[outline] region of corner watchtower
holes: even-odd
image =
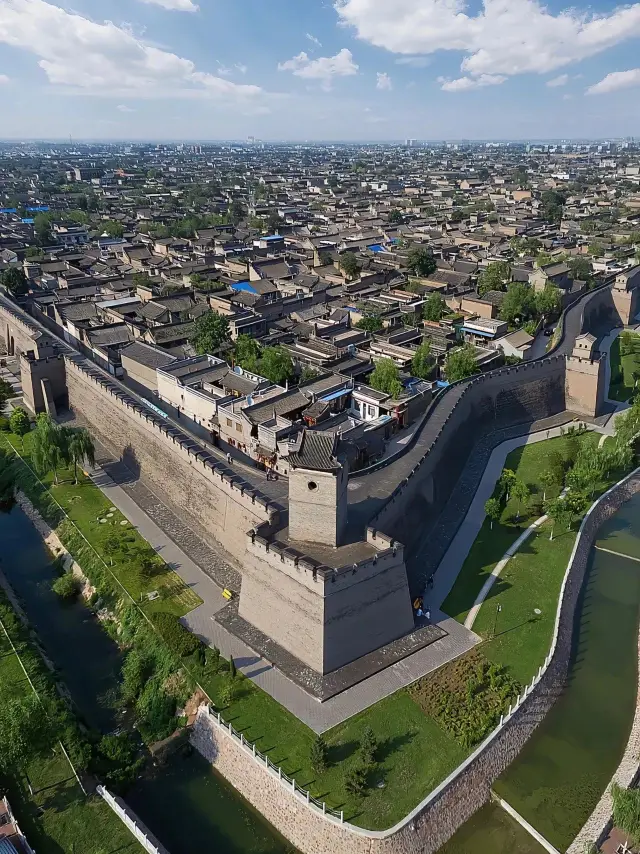
[[[289,454],[289,536],[291,540],[316,543],[336,547],[342,544],[347,524],[347,499],[348,465],[346,458],[339,452],[339,438],[332,433],[304,430],[301,435],[298,444]]]
[[[592,418],[597,416],[601,411],[605,396],[605,372],[606,354],[600,354],[595,351],[596,338],[588,332],[577,337],[571,355],[567,358],[565,384],[566,400],[566,408],[571,411]]]

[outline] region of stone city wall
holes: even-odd
[[[615,486],[599,499],[584,519],[563,581],[551,652],[535,686],[508,717],[462,765],[404,819],[391,829],[382,832],[366,831],[325,816],[305,803],[253,757],[249,748],[240,744],[211,720],[206,710],[201,710],[192,733],[193,744],[205,758],[285,836],[305,854],[433,854],[481,807],[489,801],[492,784],[514,759],[559,696],[566,682],[574,631],[575,613],[594,541],[600,526],[616,512],[624,502],[640,491],[640,469]]]
[[[431,524],[447,502],[479,439],[485,435],[512,425],[529,423],[563,411],[565,407],[564,386],[566,360],[559,355],[479,376],[465,385],[458,394],[446,396],[441,405],[449,409],[439,428],[426,444],[424,452],[406,479],[399,484],[381,509],[370,522],[370,528],[381,530],[404,544],[409,555],[417,545],[422,531]]]
[[[79,356],[65,356],[69,406],[86,420],[101,443],[123,460],[132,473],[142,472],[170,505],[187,513],[199,529],[214,537],[238,561],[244,561],[246,549],[246,532],[257,525],[277,522],[278,512],[276,505],[212,457],[202,447],[138,402]]]

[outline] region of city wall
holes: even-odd
[[[599,499],[584,519],[566,571],[561,593],[551,651],[533,687],[473,754],[404,819],[391,829],[382,832],[366,831],[323,814],[314,806],[306,803],[253,756],[251,746],[240,742],[217,724],[206,708],[201,708],[192,733],[192,742],[201,754],[288,839],[305,854],[433,854],[454,834],[456,830],[490,799],[492,784],[514,759],[559,696],[566,682],[574,630],[575,614],[593,543],[601,525],[616,512],[623,503],[640,491],[640,469],[636,471]]]
[[[212,536],[238,561],[244,561],[247,530],[263,523],[277,524],[279,509],[264,496],[216,460],[202,447],[138,402],[81,357],[65,355],[66,374],[70,408],[79,413],[99,439],[109,450],[123,460],[134,475],[141,473],[168,499],[168,503],[188,514],[201,530]]]

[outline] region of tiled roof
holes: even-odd
[[[335,435],[319,431],[308,431],[304,430],[302,436],[298,450],[289,454],[288,458],[291,468],[302,468],[315,471],[336,471],[341,467],[336,456],[338,440]]]

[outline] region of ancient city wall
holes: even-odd
[[[484,435],[515,424],[526,424],[565,410],[564,382],[566,362],[564,356],[558,355],[479,376],[466,384],[438,430],[427,443],[423,453],[406,479],[397,486],[384,506],[370,522],[370,528],[381,530],[405,544],[407,553],[412,553],[422,532],[446,504],[478,440]],[[446,397],[441,404],[447,405]]]
[[[201,446],[138,402],[79,356],[65,356],[69,406],[91,425],[91,429],[108,449],[122,459],[134,474],[139,470],[160,491],[169,504],[189,514],[202,530],[210,534],[238,561],[244,560],[246,548],[246,531],[265,522],[276,523],[279,509],[267,498],[221,464]]]
[[[640,469],[607,492],[591,509],[583,522],[567,568],[561,592],[551,652],[534,687],[483,744],[408,816],[387,832],[366,831],[322,814],[315,807],[308,805],[252,755],[251,748],[241,744],[215,722],[204,707],[200,712],[192,733],[192,743],[274,826],[305,854],[434,854],[468,818],[489,800],[492,784],[514,759],[557,699],[566,681],[574,631],[575,614],[593,543],[601,524],[617,512],[621,505],[640,490]]]

